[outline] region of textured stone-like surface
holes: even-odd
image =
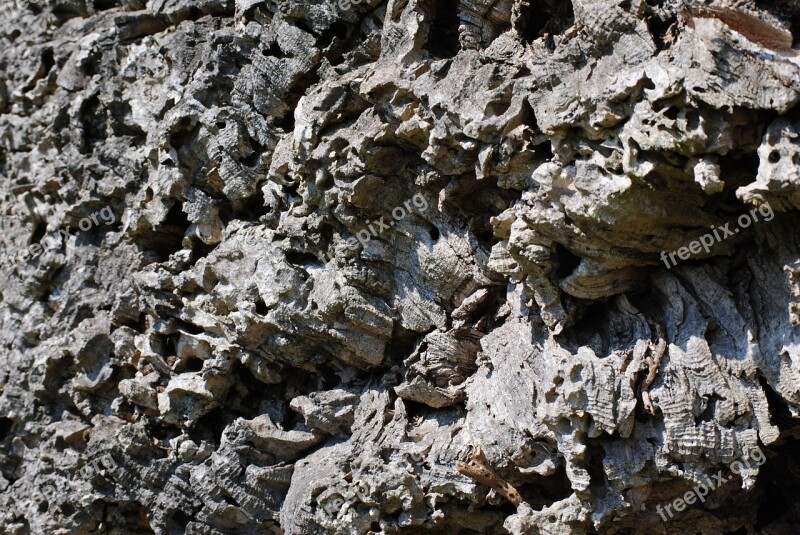
[[[785,43],[800,19],[800,1],[716,1],[688,11],[676,0],[364,0],[347,8],[317,0],[41,0],[21,7],[0,23],[0,277],[0,532],[17,534],[115,533],[514,533],[791,533],[800,516],[796,452],[800,411],[800,54]],[[768,456],[666,523],[655,511],[759,446]],[[759,207],[774,214],[668,270],[660,257]],[[478,451],[487,465],[495,490],[456,470]],[[523,498],[517,508],[498,490],[514,487]],[[102,209],[115,217],[82,225]],[[38,254],[26,255],[30,244],[49,243]]]

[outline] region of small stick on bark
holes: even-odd
[[[649,395],[649,390],[655,379],[661,364],[662,359],[667,347],[666,336],[663,328],[659,323],[651,321],[650,323],[654,326],[658,337],[658,341],[656,347],[651,350],[651,354],[646,359],[648,366],[648,374],[642,387],[642,398],[645,408],[651,415],[655,415],[655,407]]]
[[[457,471],[481,484],[488,486],[510,501],[513,505],[518,506],[523,502],[523,498],[515,488],[510,484],[497,475],[488,462],[479,444],[473,448],[469,462],[465,463],[459,462],[456,466]]]
[[[761,19],[754,15],[733,9],[704,6],[688,10],[692,18],[714,18],[720,21],[752,42],[778,52],[787,52],[792,50],[793,36],[791,32]]]

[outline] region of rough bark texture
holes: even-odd
[[[800,0],[719,0],[688,10],[678,0],[367,0],[347,7],[317,0],[44,0],[21,4],[0,22],[0,168],[2,264],[0,268],[0,532],[31,533],[535,534],[792,533],[800,517],[800,463],[797,459],[800,376],[800,53],[790,45],[800,19]],[[758,207],[775,213],[669,269],[660,257]],[[759,447],[767,463],[747,467],[704,499],[667,519],[656,511]],[[38,254],[23,254],[38,242],[50,243]]]

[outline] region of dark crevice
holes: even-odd
[[[10,435],[12,429],[15,422],[10,418],[6,417],[0,417],[0,440],[3,440]]]
[[[179,532],[185,532],[188,525],[192,520],[191,518],[183,512],[177,509],[172,515],[167,523],[167,529],[171,531],[172,530],[179,530]]]
[[[81,107],[80,113],[83,136],[83,146],[82,148],[84,152],[91,152],[95,146],[106,142],[107,134],[107,121],[105,112],[100,103],[99,97],[96,94],[84,102]]]
[[[119,2],[116,0],[93,0],[94,9],[97,11],[105,11],[113,8],[118,7]]]
[[[268,48],[261,48],[261,54],[266,57],[273,57],[278,59],[282,59],[286,57],[286,55],[279,46],[277,42],[273,42]]]
[[[323,50],[333,43],[335,39],[339,39],[341,44],[346,39],[348,32],[348,26],[344,23],[340,21],[334,21],[328,29],[323,32],[316,45]]]
[[[765,451],[766,462],[759,467],[759,473],[755,490],[759,498],[756,521],[752,533],[796,533],[796,527],[800,521],[800,460],[800,440],[793,438],[791,439],[781,439],[778,444],[771,447]]]
[[[108,107],[109,112],[110,126],[114,134],[120,136],[131,136],[130,146],[139,146],[144,145],[147,135],[141,128],[132,121],[126,122],[125,118],[131,118],[133,114],[130,104],[126,102],[114,101]]]
[[[273,124],[287,133],[294,131],[294,111],[301,98],[306,95],[307,90],[312,86],[320,81],[319,69],[321,64],[316,64],[312,69],[302,75],[291,89],[288,95],[285,96],[284,101],[288,110],[281,118],[277,118],[273,120]]]
[[[559,279],[563,279],[569,276],[577,269],[581,262],[581,258],[578,256],[572,253],[565,247],[559,243],[556,243],[555,252],[557,260],[557,268],[556,275]]]
[[[204,439],[215,445],[219,445],[221,440],[222,434],[227,426],[233,421],[234,415],[230,414],[220,408],[216,408],[196,420],[196,424],[188,431],[189,437],[196,443],[200,445]]]
[[[211,253],[217,248],[218,244],[208,244],[201,241],[197,240],[193,241],[192,248],[192,255],[191,260],[186,267],[189,268],[195,265],[202,258],[208,257]]]
[[[296,20],[292,22],[296,27],[313,36],[316,38],[320,38],[320,34],[314,30],[307,24],[301,20]]]
[[[182,241],[190,225],[190,223],[182,208],[182,202],[175,202],[169,211],[164,222],[147,237],[142,241],[145,249],[153,252],[156,256],[159,262],[166,262],[172,254],[178,251],[182,248]]]
[[[55,65],[54,52],[52,48],[46,48],[42,53],[42,62],[44,75],[42,76],[46,77],[54,66]]]
[[[792,47],[796,50],[800,45],[800,9],[791,19],[790,22],[790,30],[792,34],[793,38],[793,42]]]
[[[546,35],[551,38],[555,35],[561,35],[574,25],[574,14],[571,0],[546,0],[539,2],[528,0],[521,4],[520,15],[514,22],[514,28],[526,43],[530,43]]]
[[[800,426],[800,420],[794,419],[786,402],[769,384],[765,377],[759,375],[759,382],[765,394],[768,404],[770,416],[770,423],[777,426],[782,431],[787,431]]]
[[[388,353],[392,362],[401,362],[410,356],[422,334],[402,327],[399,322],[395,322],[391,339],[387,346]]]
[[[236,218],[245,221],[254,222],[258,221],[261,217],[270,213],[271,207],[265,205],[262,193],[260,192],[240,202],[235,208],[231,215],[232,218]]]
[[[205,329],[197,325],[190,323],[177,319],[175,320],[179,326],[180,330],[188,334],[197,335],[205,333]]]
[[[319,258],[315,255],[311,253],[299,251],[290,251],[285,251],[285,256],[288,263],[300,267],[308,265],[319,264]]]
[[[203,368],[204,364],[203,360],[197,357],[192,356],[187,359],[184,364],[183,371],[192,373],[193,372],[200,372]]]
[[[756,151],[744,153],[740,152],[732,152],[719,158],[718,164],[725,183],[725,187],[719,198],[714,200],[714,207],[725,217],[729,217],[724,214],[732,214],[741,210],[745,205],[735,193],[738,189],[749,184],[758,173],[760,159]]]
[[[570,481],[567,475],[563,461],[558,467],[554,474],[547,476],[529,475],[525,476],[525,482],[515,486],[526,502],[535,510],[540,510],[556,502],[560,501],[569,497],[573,492]]]
[[[670,35],[677,23],[677,14],[671,14],[654,12],[648,14],[647,19],[648,30],[653,37],[657,48],[660,51],[668,49],[671,45],[671,39]]]
[[[266,316],[268,314],[269,310],[269,309],[263,299],[260,299],[255,302],[255,307],[256,313],[262,316]]]
[[[261,155],[265,152],[265,148],[255,139],[251,137],[249,139],[250,151],[249,155],[241,159],[242,164],[247,167],[251,168],[255,167],[258,162]]]
[[[458,0],[434,0],[427,40],[423,48],[439,59],[447,59],[456,56],[460,49],[459,36]]]
[[[414,422],[416,418],[420,418],[424,419],[428,414],[434,410],[430,407],[422,403],[404,399],[403,402],[405,406],[407,413],[409,422]]]
[[[38,223],[34,223],[33,231],[30,244],[40,243],[45,235],[46,231],[46,225],[43,221]]]
[[[590,490],[597,499],[603,499],[608,493],[608,484],[603,467],[603,460],[606,456],[606,452],[602,445],[598,443],[594,440],[590,439],[587,445],[585,458],[586,466],[590,479]]]

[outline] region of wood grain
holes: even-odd
[[[702,7],[689,10],[690,15],[695,18],[716,18],[751,41],[776,51],[787,51],[792,50],[793,36],[789,31],[774,25],[761,19],[754,15],[731,9],[715,7]]]

